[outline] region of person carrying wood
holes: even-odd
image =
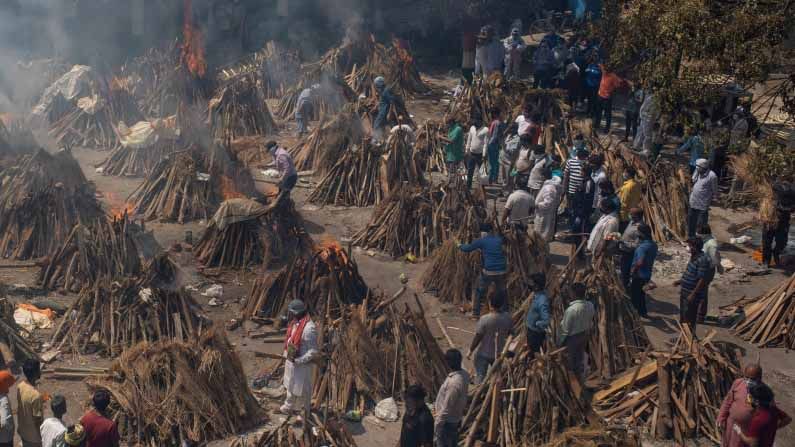
[[[493,284],[500,298],[504,298],[507,294],[506,287],[507,264],[505,252],[503,248],[504,239],[491,224],[486,223],[481,225],[481,232],[486,232],[487,234],[469,244],[458,244],[459,250],[465,253],[481,250],[482,270],[476,292],[475,300],[473,304],[472,317],[480,318],[480,313],[482,301],[489,287]],[[500,302],[507,308],[507,304],[504,299]]]
[[[279,410],[281,413],[289,415],[298,410],[302,413],[298,417],[298,421],[301,422],[308,417],[311,410],[311,402],[313,387],[312,381],[314,369],[313,362],[318,353],[317,329],[315,323],[311,320],[304,302],[295,298],[288,305],[288,323],[284,349],[285,362],[284,373],[284,385],[286,389],[286,400]]]
[[[476,384],[481,384],[485,379],[489,368],[494,362],[498,354],[502,352],[506,340],[512,329],[512,318],[503,302],[503,298],[498,293],[491,293],[490,298],[490,312],[479,319],[476,327],[475,334],[467,354],[467,359],[471,359],[474,352],[475,356],[474,362],[476,373]]]
[[[399,443],[399,447],[433,447],[434,431],[434,419],[428,407],[425,403],[426,392],[422,386],[418,384],[414,384],[407,387],[404,393],[405,411],[403,417]]]
[[[708,255],[703,252],[703,240],[696,237],[687,240],[691,257],[683,274],[681,279],[674,283],[675,286],[680,286],[680,323],[689,325],[694,335],[697,323],[697,313],[699,304],[704,298],[708,284],[709,273],[712,267],[711,262]]]
[[[639,242],[634,252],[631,270],[630,271],[630,285],[629,289],[632,303],[639,315],[643,318],[648,318],[646,303],[646,295],[644,289],[645,285],[651,281],[654,263],[656,259],[658,251],[658,245],[653,241],[651,227],[645,223],[641,223],[638,227],[638,232]]]
[[[528,349],[533,356],[539,352],[544,343],[550,320],[550,311],[549,300],[546,289],[546,275],[542,272],[537,272],[530,276],[532,284],[533,298],[528,311],[526,319],[527,341]]]
[[[294,162],[289,152],[282,147],[275,141],[270,141],[265,145],[268,151],[274,160],[279,176],[278,186],[279,190],[279,195],[285,194],[288,198],[292,190],[297,183],[298,177]]]
[[[450,349],[445,352],[445,360],[451,371],[439,389],[434,405],[435,414],[434,429],[434,447],[456,447],[458,444],[460,425],[466,411],[468,396],[468,388],[470,381],[469,375],[462,367],[462,353],[456,349]]]
[[[594,305],[587,298],[587,290],[585,284],[577,282],[571,285],[571,291],[574,298],[565,309],[560,325],[560,330],[558,335],[557,346],[566,346],[567,356],[567,368],[572,373],[582,382],[584,382],[584,368],[585,352],[596,313]]]

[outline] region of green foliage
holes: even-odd
[[[784,181],[795,182],[795,151],[779,143],[773,138],[767,138],[758,148],[749,150],[749,162],[748,167],[752,176],[756,177],[757,181],[765,180],[768,181]]]

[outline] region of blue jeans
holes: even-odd
[[[477,354],[474,360],[474,365],[476,373],[476,384],[480,384],[484,382],[490,366],[494,363],[494,359],[490,359],[484,356]]]
[[[482,272],[479,280],[476,292],[476,298],[473,304],[473,314],[476,316],[480,316],[481,307],[483,299],[490,285],[493,283],[498,294],[502,296],[505,310],[508,306],[507,300],[506,279],[506,274],[487,275],[486,273]]]
[[[699,227],[708,223],[708,210],[701,210],[695,209],[691,207],[688,210],[687,222],[688,238],[694,238]]]
[[[302,113],[296,111],[295,115],[295,119],[297,124],[297,129],[299,137],[305,133],[306,133],[307,129],[305,120]]]
[[[446,423],[434,432],[434,447],[456,447],[458,444],[458,439],[459,423]]]

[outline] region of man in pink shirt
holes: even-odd
[[[265,145],[268,151],[274,160],[279,176],[278,186],[280,195],[284,194],[289,197],[291,191],[297,183],[298,177],[294,162],[290,154],[283,148],[278,145],[276,141],[270,141]]]

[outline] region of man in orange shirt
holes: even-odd
[[[609,71],[605,65],[599,64],[603,74],[600,83],[598,91],[596,104],[594,110],[592,129],[596,132],[601,125],[602,115],[605,114],[606,125],[604,129],[604,133],[609,132],[612,122],[612,118],[613,96],[616,90],[628,88],[629,83],[614,72],[610,70]]]

